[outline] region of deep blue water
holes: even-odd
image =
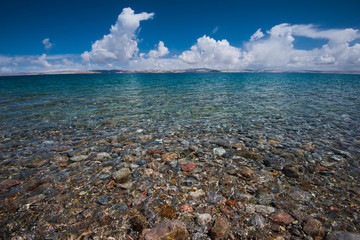
[[[56,126],[79,125],[93,128],[107,121],[120,125],[134,123],[140,126],[144,124],[190,124],[194,121],[210,125],[223,124],[250,130],[259,129],[264,132],[279,131],[283,133],[289,131],[322,131],[326,134],[338,134],[349,139],[360,135],[360,75],[289,73],[183,73],[179,74],[115,74],[24,76],[0,77],[0,136],[10,135],[23,130],[39,129]]]

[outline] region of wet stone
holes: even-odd
[[[108,180],[112,179],[112,176],[109,174],[107,174],[103,173],[99,175],[98,178],[100,180]]]
[[[221,157],[222,156],[226,153],[226,150],[224,148],[220,147],[221,148],[214,148],[213,151],[214,155]]]
[[[129,168],[122,168],[124,169],[120,169],[120,170],[113,173],[112,176],[117,182],[121,183],[125,183],[129,178],[131,174],[131,172]]]
[[[74,162],[78,162],[83,161],[89,157],[86,155],[76,155],[78,156],[74,156],[69,159]]]
[[[325,230],[321,222],[320,221],[313,218],[309,218],[304,224],[303,229],[307,234],[313,237],[319,237],[323,238],[325,235]]]
[[[217,204],[217,203],[225,201],[225,198],[221,195],[214,191],[211,191],[207,192],[205,201],[212,204]]]
[[[140,239],[145,240],[175,239],[180,240],[187,240],[189,236],[189,234],[184,223],[178,220],[174,220],[162,223],[161,223],[157,225],[153,228],[151,229],[145,229],[142,231]]]
[[[107,196],[103,195],[104,196],[99,196],[101,197],[97,198],[96,202],[102,205],[106,205],[110,200],[111,199]]]
[[[196,164],[194,162],[190,162],[186,164],[183,164],[181,168],[182,168],[182,171],[184,171],[188,172],[194,170],[196,168]]]
[[[285,175],[285,176],[293,178],[299,178],[300,176],[298,171],[296,167],[292,165],[287,165],[282,169],[284,170],[282,170]]]
[[[287,225],[296,220],[288,213],[283,211],[277,211],[269,216],[270,220],[276,223],[280,224]]]
[[[261,215],[256,215],[252,220],[251,222],[253,226],[257,227],[255,228],[263,229],[265,227],[266,221]]]
[[[225,218],[221,217],[218,217],[215,221],[214,225],[211,229],[209,234],[212,240],[217,240],[226,239],[228,236],[230,232],[230,226],[228,222]]]

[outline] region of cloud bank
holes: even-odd
[[[124,8],[118,17],[116,22],[110,29],[110,33],[93,43],[90,50],[78,55],[48,55],[44,54],[32,56],[6,56],[0,55],[0,73],[5,73],[70,69],[86,70],[93,69],[159,69],[164,70],[205,67],[215,69],[228,69],[281,70],[312,70],[335,71],[360,71],[360,35],[359,30],[351,28],[343,29],[323,29],[312,24],[300,25],[293,25],[285,23],[277,25],[266,31],[260,28],[240,46],[234,46],[226,39],[219,40],[205,35],[197,39],[193,46],[177,55],[171,55],[164,42],[160,40],[155,48],[147,53],[140,52],[138,45],[140,43],[137,36],[141,21],[150,19],[154,17],[154,13],[148,13],[144,12],[136,14],[131,8]],[[296,48],[296,41],[302,38],[307,38],[311,40],[321,40],[322,44],[307,50]],[[43,42],[45,49],[50,49],[53,45],[47,37]]]

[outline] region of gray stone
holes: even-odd
[[[102,195],[104,196],[100,196],[96,201],[98,203],[102,205],[106,205],[109,201],[110,200],[108,196]]]

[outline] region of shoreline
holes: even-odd
[[[86,71],[80,70],[81,71],[73,70],[75,71],[68,70],[60,71],[38,72],[13,73],[11,74],[0,74],[0,77],[15,76],[24,76],[45,75],[60,75],[83,74],[110,74],[133,73],[312,73],[317,74],[315,73],[322,74],[342,74],[359,75],[360,71],[326,71],[304,70],[296,70],[292,71],[282,70],[229,70],[227,69],[223,70],[207,69],[202,68],[198,69],[190,69],[168,70],[158,70],[154,69],[148,70],[90,70]]]

